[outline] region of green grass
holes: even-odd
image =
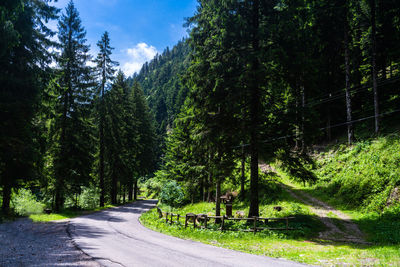
[[[58,213],[44,214],[45,213],[37,214],[33,214],[29,215],[29,218],[34,222],[45,222],[69,219],[87,214],[88,214],[106,209],[114,207],[117,207],[114,205],[107,205],[104,207],[99,207],[92,209],[79,210],[69,209],[64,210]]]
[[[227,248],[254,254],[278,258],[283,258],[299,262],[318,265],[344,265],[346,264],[358,266],[367,265],[367,266],[400,265],[400,246],[371,246],[348,244],[338,244],[325,242],[317,239],[308,238],[302,232],[294,233],[287,233],[275,231],[265,231],[255,234],[247,232],[226,231],[222,232],[218,230],[193,229],[193,227],[184,228],[182,220],[180,225],[174,224],[172,225],[165,223],[165,219],[159,219],[156,211],[154,209],[140,216],[141,223],[153,230],[180,238],[193,240],[216,246]],[[212,205],[208,203],[198,203],[200,204],[188,205],[180,209],[174,209],[180,214],[185,214],[185,212],[206,213],[212,209]]]
[[[309,264],[330,266],[335,265],[368,266],[400,266],[400,204],[390,207],[386,207],[386,200],[391,190],[400,185],[400,136],[395,134],[373,140],[360,142],[350,147],[342,145],[332,146],[323,153],[316,155],[316,167],[313,171],[318,178],[317,182],[313,185],[298,183],[296,177],[291,177],[276,165],[278,181],[292,186],[295,191],[300,190],[326,202],[335,208],[349,215],[366,235],[367,239],[372,245],[349,244],[328,242],[317,238],[318,232],[323,230],[323,226],[310,211],[308,207],[294,199],[287,193],[267,181],[260,190],[261,202],[260,208],[261,216],[269,217],[295,215],[297,221],[294,225],[301,230],[288,233],[273,231],[266,231],[256,234],[245,232],[228,231],[224,232],[218,231],[216,226],[211,226],[212,229],[194,229],[190,227],[185,229],[182,225],[175,225],[166,224],[164,219],[158,219],[157,213],[153,210],[143,215],[140,219],[144,225],[154,230],[170,235],[185,239],[189,239],[213,245],[261,255],[292,260]],[[198,213],[214,213],[213,204],[207,203],[199,203],[172,210],[175,213],[184,214],[189,212]],[[248,203],[236,203],[233,210],[243,210],[247,216],[248,208]],[[343,228],[342,221],[333,213],[328,215],[339,228]],[[272,208],[277,205],[284,207],[283,213],[277,214]],[[244,229],[246,224],[232,227]],[[168,207],[161,207],[167,211]]]
[[[381,137],[370,141],[362,141],[349,147],[342,145],[332,147],[315,157],[317,167],[313,172],[317,175],[318,179],[314,185],[306,185],[296,182],[295,177],[291,177],[279,168],[279,164],[275,165],[278,175],[283,183],[289,184],[297,190],[301,190],[325,202],[351,216],[353,220],[367,236],[367,241],[380,245],[400,245],[400,203],[389,207],[385,204],[392,189],[400,186],[400,135],[392,134],[385,137]]]

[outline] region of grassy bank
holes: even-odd
[[[62,211],[57,213],[45,214],[46,213],[33,214],[29,215],[29,218],[34,222],[45,222],[69,219],[80,216],[88,214],[106,209],[114,207],[116,207],[116,205],[107,205],[104,207],[100,207],[89,209],[83,209],[79,210],[73,209],[66,209]]]
[[[400,246],[371,246],[351,244],[342,244],[325,242],[312,237],[316,235],[307,232],[287,233],[275,231],[266,231],[255,234],[247,232],[226,231],[197,229],[190,227],[186,228],[181,224],[167,224],[164,219],[159,219],[156,211],[154,209],[141,216],[140,221],[146,226],[153,230],[180,238],[194,240],[208,244],[249,253],[278,258],[283,258],[303,263],[319,265],[344,265],[346,264],[364,266],[375,266],[392,265],[396,266],[400,264]],[[203,212],[212,210],[210,204],[206,203],[193,204],[174,211],[180,214],[184,214],[189,211],[194,212]]]
[[[181,238],[194,240],[209,244],[255,254],[287,259],[310,264],[331,266],[336,265],[369,266],[400,266],[400,203],[395,201],[390,201],[391,192],[400,185],[400,138],[397,133],[376,139],[359,142],[352,146],[338,145],[327,147],[325,151],[314,155],[315,167],[311,170],[317,178],[316,183],[311,185],[299,183],[297,177],[291,177],[280,168],[279,163],[273,165],[277,171],[276,181],[263,183],[260,189],[261,203],[260,210],[261,216],[270,217],[294,215],[298,230],[291,232],[266,231],[256,234],[245,232],[222,231],[217,230],[218,226],[212,226],[208,230],[202,229],[184,228],[181,224],[175,225],[166,224],[164,219],[158,219],[157,212],[153,210],[143,215],[140,219],[144,225],[154,230]],[[276,182],[282,182],[290,185],[296,190],[300,190],[326,202],[337,209],[349,215],[366,235],[366,239],[371,245],[335,243],[318,239],[318,232],[325,230],[323,226],[307,206],[294,199],[287,193],[276,186]],[[185,214],[189,212],[198,213],[214,213],[213,204],[205,203],[199,203],[172,210],[164,206],[163,210],[181,214]],[[234,205],[234,212],[240,210],[247,214],[248,208],[248,203],[238,202]],[[280,214],[272,209],[277,205],[282,206],[284,211]],[[245,229],[246,225],[232,226],[231,227]],[[340,220],[337,220],[338,225],[340,229]]]
[[[311,186],[296,182],[296,177],[291,177],[277,166],[277,171],[282,182],[289,184],[298,189],[306,192],[349,214],[367,236],[367,241],[380,245],[400,245],[400,201],[389,198],[395,187],[400,188],[400,136],[396,133],[370,141],[363,141],[349,147],[342,145],[329,148],[324,152],[315,155],[316,167],[313,171],[318,178],[317,182]]]

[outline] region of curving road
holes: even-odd
[[[141,201],[77,218],[71,220],[69,226],[69,232],[74,242],[82,251],[96,260],[102,265],[107,266],[138,266],[142,267],[147,266],[305,266],[300,264],[284,260],[269,258],[216,247],[192,241],[180,239],[155,232],[146,228],[140,224],[139,220],[140,214],[154,207],[157,201],[151,200]]]

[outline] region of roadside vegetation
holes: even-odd
[[[70,198],[67,198],[65,204],[65,208],[57,212],[50,209],[52,207],[50,200],[39,194],[35,195],[30,190],[21,188],[17,191],[12,193],[11,202],[11,207],[13,212],[6,216],[0,216],[0,222],[10,220],[14,220],[23,217],[29,217],[34,222],[47,222],[68,219],[95,212],[125,204],[132,202],[133,201],[128,201],[128,197],[118,199],[118,204],[108,204],[103,207],[100,207],[97,200],[99,196],[99,193],[93,192],[94,188],[84,188],[81,194]],[[95,199],[91,197],[95,195]]]
[[[318,178],[315,184],[304,184],[281,168],[279,162],[275,165],[278,173],[284,183],[288,183],[298,189],[303,191],[328,203],[332,206],[349,214],[367,236],[367,241],[382,245],[396,245],[400,247],[400,196],[399,192],[400,184],[400,137],[398,132],[376,139],[361,141],[349,147],[342,145],[338,145],[328,148],[323,152],[315,155],[316,165],[313,172]]]
[[[180,224],[170,224],[165,222],[165,218],[159,219],[155,209],[141,216],[141,223],[154,230],[181,238],[194,240],[209,244],[256,254],[287,259],[310,264],[325,265],[339,265],[346,264],[364,266],[400,265],[400,202],[393,193],[399,187],[400,139],[399,134],[391,134],[384,137],[359,142],[351,146],[338,145],[328,146],[322,152],[313,154],[314,163],[305,167],[316,176],[315,182],[303,183],[301,178],[292,175],[289,169],[283,167],[282,163],[278,161],[273,162],[268,174],[261,174],[260,217],[274,217],[295,216],[294,220],[289,224],[297,230],[291,231],[264,231],[255,234],[247,232],[229,231],[220,232],[219,225],[214,225],[211,220],[209,229],[194,229],[191,224],[185,229],[183,217]],[[336,242],[319,238],[319,233],[327,229],[308,206],[281,188],[281,183],[290,186],[295,194],[303,192],[323,201],[350,216],[364,234],[367,244],[363,244]],[[206,202],[191,204],[187,193],[180,203],[169,203],[163,181],[147,181],[147,194],[159,195],[162,202],[159,206],[164,212],[171,212],[183,215],[187,213],[204,214],[215,214],[215,204]],[[237,210],[247,214],[249,206],[248,201],[240,201],[238,197],[233,204],[233,216]],[[332,211],[328,215],[339,229],[344,229],[343,222]],[[222,191],[239,190],[239,185],[231,182],[222,187]],[[236,223],[228,226],[236,230],[250,228],[245,223]],[[274,210],[275,205],[283,208],[281,212]],[[223,207],[220,214],[225,214]],[[182,190],[174,188],[174,192]]]

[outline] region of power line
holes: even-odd
[[[328,129],[335,128],[350,124],[363,121],[370,119],[375,118],[375,116],[370,116],[366,117],[350,121],[337,124],[327,127],[319,128],[320,131]],[[292,134],[290,135],[289,135],[267,139],[260,142],[263,143],[267,143],[279,140],[284,139],[291,137],[294,137],[298,134]],[[399,109],[388,112],[379,114],[378,117],[380,117],[388,115],[395,113],[400,112],[400,109]],[[243,145],[236,146],[233,148],[245,147],[250,146],[250,144],[241,144]]]

